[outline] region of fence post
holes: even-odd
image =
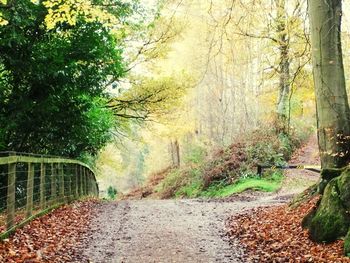
[[[92,179],[94,180],[92,182],[94,195],[97,197],[98,197],[97,185],[95,184],[97,184],[96,181],[96,180],[94,173]]]
[[[56,169],[55,164],[51,164],[51,195],[52,203],[51,205],[55,204],[57,202],[56,197],[57,199],[57,193],[56,176]]]
[[[14,225],[15,213],[15,194],[16,174],[16,163],[12,163],[8,165],[8,176],[7,195],[7,229],[9,229]]]
[[[86,175],[86,169],[87,168],[83,167],[83,194],[85,197],[87,193],[86,192],[86,185],[87,181],[86,178],[87,180]]]
[[[76,165],[74,165],[75,170],[74,177],[74,187],[73,187],[75,195],[75,198],[78,198],[79,196],[79,171],[77,163]]]
[[[46,205],[45,195],[46,189],[45,185],[46,185],[45,181],[46,173],[46,166],[42,161],[40,168],[41,166],[40,173],[40,205],[41,209],[44,209]]]
[[[83,173],[82,168],[83,167],[79,166],[79,188],[78,186],[79,190],[79,195],[80,197],[83,196]]]
[[[72,188],[72,170],[69,168],[66,169],[67,173],[68,189],[68,195],[67,193],[68,199],[68,200],[72,200],[73,199]],[[70,166],[68,165],[67,165],[68,167]]]
[[[86,194],[88,197],[89,193],[89,171],[86,167],[85,169],[86,173],[85,172],[86,177],[86,181],[85,188]]]
[[[96,178],[95,180],[95,184],[96,192],[96,196],[99,197],[99,188]]]
[[[91,174],[90,170],[87,170],[87,192],[90,197],[91,194]]]
[[[61,164],[58,165],[59,182],[59,194],[60,202],[63,202],[64,200],[65,191],[64,186],[64,176],[63,165]]]
[[[33,209],[33,197],[34,179],[34,164],[32,163],[28,163],[28,168],[27,187],[27,191],[26,216],[29,217],[32,215]]]
[[[257,172],[258,176],[260,176],[261,178],[262,174],[262,167],[259,163],[257,167]]]

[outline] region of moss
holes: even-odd
[[[323,169],[321,172],[321,180],[318,186],[318,192],[319,194],[323,194],[326,187],[329,182],[333,179],[340,176],[343,171],[343,169],[338,169],[334,168],[332,169],[328,168],[330,169]]]
[[[344,207],[348,210],[350,210],[350,168],[349,168],[345,170],[344,171],[338,180],[338,186],[340,194],[340,198],[342,202]]]
[[[349,227],[349,218],[344,207],[340,198],[338,184],[339,178],[335,178],[328,184],[326,188],[320,204],[314,216],[311,221],[309,229],[311,237],[314,241],[321,242],[331,242],[342,236],[345,236]]]
[[[302,223],[302,228],[306,228],[309,229],[313,218],[314,218],[317,210],[315,207],[314,209],[313,209],[303,218]]]

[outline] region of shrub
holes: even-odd
[[[115,188],[111,186],[109,186],[107,190],[108,198],[114,200],[116,198],[117,192],[116,188]]]
[[[184,162],[187,164],[197,164],[201,163],[205,159],[206,153],[207,153],[205,148],[199,145],[191,144],[193,145],[188,146],[188,148],[184,156]]]
[[[277,134],[275,129],[266,126],[235,139],[235,142],[226,148],[218,149],[210,156],[206,157],[204,148],[191,146],[186,157],[185,167],[171,171],[157,188],[161,198],[182,197],[215,196],[225,196],[231,193],[243,191],[247,189],[260,189],[264,191],[274,191],[279,188],[283,174],[281,171],[267,171],[262,178],[257,178],[257,164],[284,165],[291,157],[294,150],[301,145],[303,138],[298,138],[293,131],[290,135],[282,134]]]

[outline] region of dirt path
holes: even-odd
[[[237,202],[190,200],[152,200],[124,201],[102,204],[99,217],[92,222],[92,229],[87,247],[81,252],[85,261],[97,263],[118,262],[142,262],[146,263],[151,262],[207,262],[241,262],[242,251],[238,245],[232,248],[224,238],[224,222],[228,216],[263,204],[261,199],[253,201]],[[264,205],[271,205],[278,204],[282,202],[272,198],[264,198]]]
[[[145,263],[178,262],[194,263],[201,262],[207,263],[212,262],[245,262],[242,258],[243,252],[239,244],[229,244],[224,236],[225,221],[228,217],[252,208],[280,204],[289,200],[294,193],[300,192],[313,183],[318,180],[319,175],[301,170],[286,171],[286,177],[283,188],[276,194],[263,195],[247,194],[221,200],[149,200],[110,202],[103,203],[99,209],[99,216],[92,221],[90,234],[86,237],[84,248],[80,250],[78,262],[113,263],[141,262]],[[291,163],[317,164],[318,160],[316,152],[317,144],[313,136],[308,143],[293,156]]]
[[[313,172],[305,170],[291,169],[293,170],[286,170],[284,174],[285,176],[282,187],[277,194],[285,194],[287,193],[292,194],[296,194],[301,192],[318,181],[320,177],[318,173]],[[320,165],[320,159],[318,151],[318,147],[317,138],[316,134],[311,136],[307,143],[302,147],[295,152],[288,164],[316,165]]]

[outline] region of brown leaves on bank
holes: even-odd
[[[75,262],[79,256],[75,252],[82,244],[84,238],[84,234],[89,230],[89,223],[93,216],[98,201],[94,200],[76,202],[72,204],[63,206],[44,216],[34,220],[29,224],[18,230],[8,239],[0,243],[0,262],[16,263],[29,262],[33,263],[40,262]],[[84,262],[79,260],[76,262]]]
[[[255,209],[244,214],[232,217],[228,224],[229,230],[228,234],[231,239],[237,239],[244,245],[246,254],[246,262],[340,262],[350,262],[350,259],[343,256],[343,241],[338,241],[331,244],[319,244],[312,242],[309,238],[307,230],[302,229],[301,222],[303,218],[317,202],[318,196],[308,202],[301,205],[297,209],[292,209],[285,205],[276,207],[262,208]]]

